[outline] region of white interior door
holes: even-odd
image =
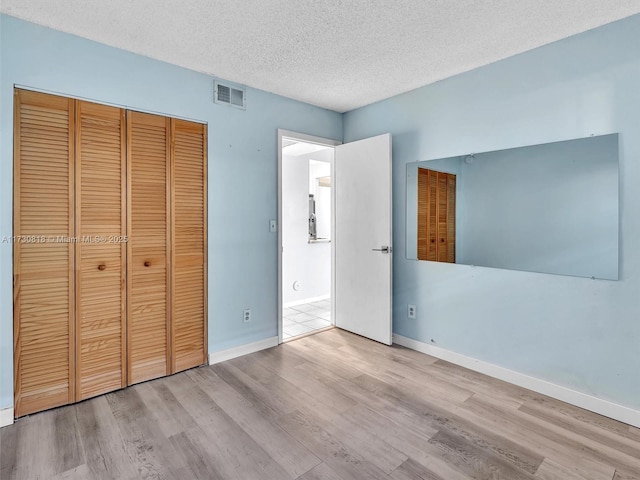
[[[334,308],[336,326],[388,345],[392,344],[392,225],[391,188],[391,137],[389,133],[342,145],[336,147],[334,164],[335,212],[335,261]]]

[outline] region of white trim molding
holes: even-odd
[[[394,334],[392,343],[415,350],[506,382],[516,385],[576,406],[631,425],[640,428],[640,411],[633,409],[559,385],[511,370],[480,360],[403,336]]]
[[[255,342],[220,351],[210,353],[208,359],[209,366],[211,365],[242,356],[253,353],[279,345],[278,336],[274,336]]]
[[[0,409],[0,428],[3,427],[8,426],[14,423],[14,408],[10,408]]]

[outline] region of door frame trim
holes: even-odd
[[[281,129],[277,129],[277,156],[278,160],[277,175],[277,189],[278,195],[277,204],[277,236],[278,264],[278,300],[277,304],[278,344],[283,343],[283,250],[282,227],[282,213],[283,209],[282,200],[282,141],[283,137],[295,139],[305,143],[310,143],[334,148],[344,142],[336,140],[302,133]],[[335,296],[335,242],[331,242],[331,296],[333,300]],[[335,230],[335,188],[331,188],[331,198],[332,204],[331,209],[332,217],[331,221],[333,237]],[[335,305],[332,300],[331,312],[331,323],[335,326]],[[331,176],[334,177],[335,173],[335,154],[334,159],[331,165]]]

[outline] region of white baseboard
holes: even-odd
[[[210,353],[208,357],[208,363],[211,365],[235,358],[269,348],[279,345],[278,336],[275,336],[255,342],[238,346],[225,350]]]
[[[412,349],[472,370],[548,396],[622,422],[640,428],[640,411],[636,410],[574,390],[489,363],[400,335],[393,334],[393,343]]]
[[[10,425],[14,423],[14,408],[6,408],[0,410],[0,427],[2,427]]]
[[[330,294],[326,294],[328,295],[316,296],[318,297],[312,297],[300,300],[289,302],[283,304],[283,308],[287,308],[303,304],[319,301],[323,300],[330,299]]]

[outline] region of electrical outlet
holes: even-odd
[[[269,229],[270,233],[274,233],[277,232],[277,222],[275,219],[271,219],[269,223]]]
[[[243,312],[243,322],[246,323],[251,321],[251,310],[249,309],[245,309]]]
[[[416,306],[414,305],[409,304],[408,307],[408,318],[413,319],[417,318],[416,317]]]

